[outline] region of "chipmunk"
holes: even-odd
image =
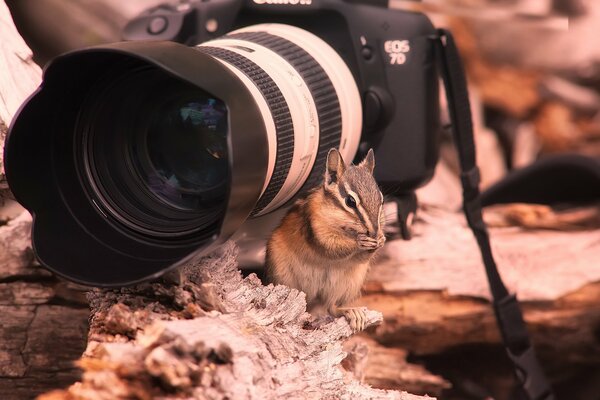
[[[385,222],[383,208],[383,196],[373,176],[375,162],[372,148],[360,165],[346,166],[338,149],[331,149],[328,154],[323,184],[312,190],[307,197],[295,203],[272,234],[267,244],[266,261],[266,273],[271,282],[295,288],[306,293],[309,312],[322,306],[333,317],[345,316],[355,331],[364,329],[366,317],[362,309],[345,306],[360,296],[360,292],[374,254],[385,242],[383,227]]]

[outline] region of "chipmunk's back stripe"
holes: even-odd
[[[207,46],[201,46],[197,49],[233,65],[249,77],[261,92],[267,103],[275,124],[277,145],[276,158],[273,174],[263,194],[257,203],[251,215],[254,215],[264,209],[275,197],[281,189],[287,177],[292,163],[294,150],[294,133],[292,119],[288,105],[280,89],[268,74],[257,64],[245,57],[235,52],[223,48]]]
[[[342,120],[340,106],[336,91],[331,80],[325,71],[312,55],[296,44],[282,37],[261,31],[255,31],[230,34],[225,37],[250,41],[261,45],[276,52],[293,66],[304,79],[314,99],[319,120],[320,134],[318,151],[314,165],[308,178],[299,193],[301,195],[321,182],[328,151],[332,148],[339,148],[342,132]]]

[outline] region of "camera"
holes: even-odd
[[[360,159],[373,147],[377,161],[375,178],[386,196],[406,196],[431,178],[438,156],[440,133],[438,72],[435,57],[435,42],[440,37],[428,18],[422,13],[388,9],[386,1],[312,0],[196,0],[152,7],[128,23],[123,33],[126,41],[79,50],[57,57],[45,68],[42,86],[27,100],[12,123],[5,147],[5,170],[14,195],[34,216],[32,239],[34,250],[43,266],[71,280],[94,286],[118,286],[150,279],[203,254],[233,236],[266,236],[292,201],[321,183],[327,151],[336,146],[346,160]]]

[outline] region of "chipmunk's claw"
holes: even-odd
[[[356,308],[348,308],[342,309],[343,315],[347,319],[352,330],[355,332],[361,331],[365,329],[367,320],[365,312],[363,308]]]
[[[378,248],[378,244],[377,240],[370,237],[364,234],[360,234],[357,238],[358,246],[362,249],[364,249],[369,250]]]
[[[385,242],[385,236],[382,236],[375,239],[369,236],[364,234],[360,234],[357,238],[359,248],[367,250],[375,250],[382,247]]]

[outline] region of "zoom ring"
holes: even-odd
[[[250,78],[262,94],[266,101],[273,118],[276,130],[277,145],[276,158],[272,176],[268,185],[251,214],[255,215],[264,209],[280,191],[286,179],[292,163],[294,150],[294,133],[292,120],[289,108],[285,99],[278,86],[262,68],[252,61],[242,55],[226,49],[207,46],[198,46],[198,50],[224,61],[234,66]]]
[[[226,38],[250,41],[263,46],[275,52],[291,64],[302,77],[308,87],[315,102],[319,121],[320,134],[318,152],[312,169],[308,178],[298,194],[301,195],[321,182],[324,175],[326,159],[330,148],[339,148],[341,138],[342,124],[340,105],[336,90],[324,69],[311,55],[298,45],[282,37],[264,32],[242,32],[227,35]]]

